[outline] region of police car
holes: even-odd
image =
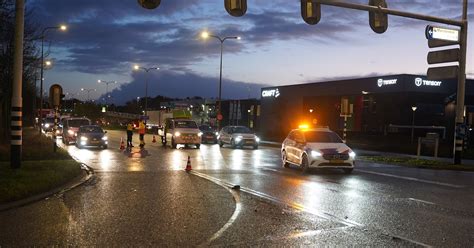
[[[352,172],[355,164],[355,158],[356,154],[347,146],[337,134],[328,128],[323,127],[321,128],[303,128],[292,130],[288,135],[282,144],[281,153],[282,165],[287,168],[291,164],[299,166],[303,172],[307,172],[311,168],[322,168],[341,169],[348,174]]]

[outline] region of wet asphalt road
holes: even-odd
[[[17,209],[1,212],[0,245],[66,245],[147,246],[165,245],[172,246],[193,245],[244,246],[252,245],[275,246],[313,245],[324,246],[415,246],[472,247],[474,243],[474,173],[426,170],[359,162],[352,175],[346,175],[339,171],[301,173],[297,168],[284,169],[280,166],[279,148],[261,146],[259,150],[222,148],[217,145],[202,145],[200,149],[183,149],[173,150],[151,142],[151,135],[147,136],[146,152],[139,152],[137,148],[130,153],[123,153],[118,149],[121,132],[109,131],[110,146],[107,150],[78,149],[73,146],[66,147],[71,154],[94,169],[96,173],[96,179],[88,184],[56,197]],[[229,190],[210,182],[213,181],[241,186],[237,204]],[[194,175],[186,174],[183,170],[186,164],[187,156],[191,157]]]

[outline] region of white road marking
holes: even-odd
[[[459,185],[447,183],[440,182],[428,180],[420,179],[412,177],[408,177],[396,175],[385,173],[371,171],[358,169],[356,167],[356,171],[364,173],[377,175],[390,177],[407,180],[413,181],[420,182],[437,185],[455,188],[463,188],[466,186],[462,185]]]
[[[414,198],[408,198],[408,200],[419,202],[432,205],[436,205],[435,203],[427,201]]]

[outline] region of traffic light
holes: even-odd
[[[240,17],[244,15],[246,13],[247,9],[247,0],[224,0],[225,8],[228,13],[232,16],[236,17]]]
[[[161,1],[162,0],[138,0],[138,2],[143,8],[150,9],[154,9],[158,7],[160,5]]]
[[[49,96],[49,102],[51,106],[55,107],[59,107],[61,102],[62,97],[64,97],[63,91],[61,86],[57,84],[55,84],[50,87]]]
[[[371,29],[375,32],[380,34],[385,32],[387,30],[388,26],[388,15],[381,12],[373,11],[369,11],[369,22]],[[369,0],[369,5],[372,6],[378,7],[387,8],[387,4],[385,0]]]
[[[313,25],[317,24],[320,21],[321,17],[321,5],[318,0],[301,0],[301,13],[302,17],[307,24]]]

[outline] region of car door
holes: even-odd
[[[293,148],[293,152],[295,160],[296,163],[301,164],[302,158],[302,156],[304,152],[306,143],[305,140],[304,134],[300,131],[296,131],[294,141],[295,139],[295,144]]]
[[[285,142],[284,146],[287,158],[288,161],[294,163],[296,162],[294,152],[294,147],[296,144],[294,139],[294,135],[295,131],[291,131],[288,136],[285,140],[284,142]]]
[[[174,122],[170,120],[168,122],[167,120],[166,127],[166,140],[168,144],[171,144],[171,141],[174,133],[173,126]]]

